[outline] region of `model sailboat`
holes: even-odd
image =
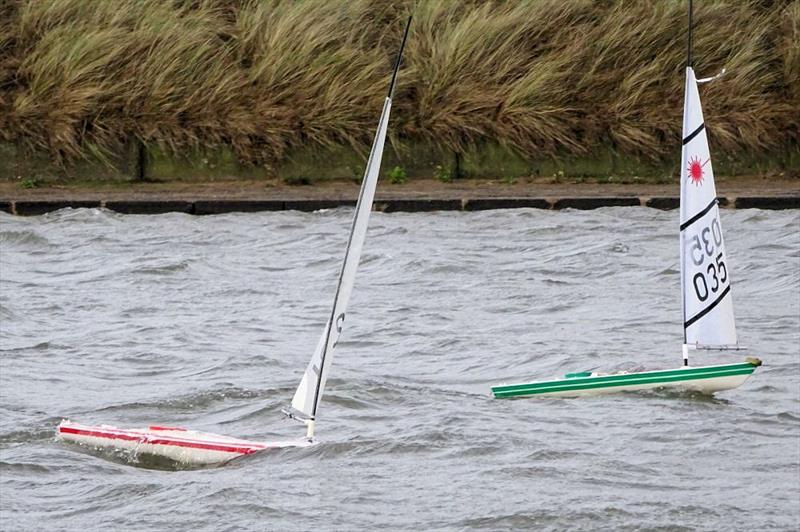
[[[385,100],[363,179],[331,312],[315,351],[298,387],[291,404],[293,411],[285,412],[289,417],[303,421],[307,426],[306,437],[287,441],[263,442],[245,440],[174,427],[157,426],[135,429],[122,429],[107,425],[93,426],[80,424],[65,420],[59,424],[56,435],[59,440],[84,444],[94,447],[116,449],[165,458],[186,464],[199,465],[223,463],[237,457],[269,449],[306,446],[313,443],[315,421],[336,345],[340,336],[363,247],[377,184],[396,80],[411,21],[409,16],[393,71],[388,94]]]
[[[587,372],[568,374],[562,379],[496,386],[491,388],[495,397],[534,396],[578,396],[658,388],[677,388],[710,394],[740,386],[761,362],[754,358],[747,358],[744,363],[702,366],[689,366],[689,353],[700,350],[705,353],[745,349],[739,346],[735,329],[731,288],[731,272],[725,251],[710,155],[697,85],[716,78],[696,79],[691,63],[691,0],[689,12],[689,59],[687,63],[683,123],[680,213],[680,252],[684,339],[683,346],[683,367],[665,370],[610,374]]]

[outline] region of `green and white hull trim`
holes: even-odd
[[[495,398],[502,398],[524,396],[549,397],[580,397],[628,391],[668,388],[672,388],[709,394],[738,387],[761,365],[761,360],[748,357],[744,363],[690,367],[682,367],[677,369],[611,374],[597,374],[588,372],[571,374],[562,379],[493,386],[492,391]]]

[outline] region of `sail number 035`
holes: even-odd
[[[724,253],[722,249],[722,234],[718,219],[714,217],[710,225],[703,228],[693,236],[689,244],[689,252],[694,265],[701,268],[693,277],[693,284],[698,299],[702,302],[706,301],[711,293],[717,293],[722,285],[728,281],[728,273],[724,260]],[[708,258],[707,266],[703,265]]]

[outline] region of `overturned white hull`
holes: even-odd
[[[90,426],[64,420],[59,425],[56,432],[57,439],[67,442],[82,444],[93,448],[126,451],[136,454],[145,454],[168,459],[184,465],[204,466],[225,463],[235,458],[270,449],[277,449],[289,447],[304,447],[314,444],[307,439],[269,442],[252,441],[173,427],[152,426],[134,429],[123,429],[108,425]]]

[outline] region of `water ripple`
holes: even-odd
[[[0,213],[0,516],[5,528],[24,530],[260,530],[264,529],[391,530],[597,530],[790,530],[799,522],[800,363],[800,212],[792,211],[725,210],[723,217],[740,336],[766,364],[743,387],[716,397],[661,391],[572,400],[492,400],[489,385],[592,369],[608,371],[679,365],[681,337],[676,235],[677,212],[640,208],[608,208],[591,211],[515,210],[374,214],[347,320],[316,426],[321,443],[308,448],[259,453],[218,468],[190,469],[130,453],[110,453],[54,442],[54,428],[61,419],[135,427],[157,422],[256,439],[296,438],[305,428],[281,416],[317,342],[333,296],[352,211],[242,213],[203,217],[183,215],[126,216],[102,209],[68,209],[29,219]]]

